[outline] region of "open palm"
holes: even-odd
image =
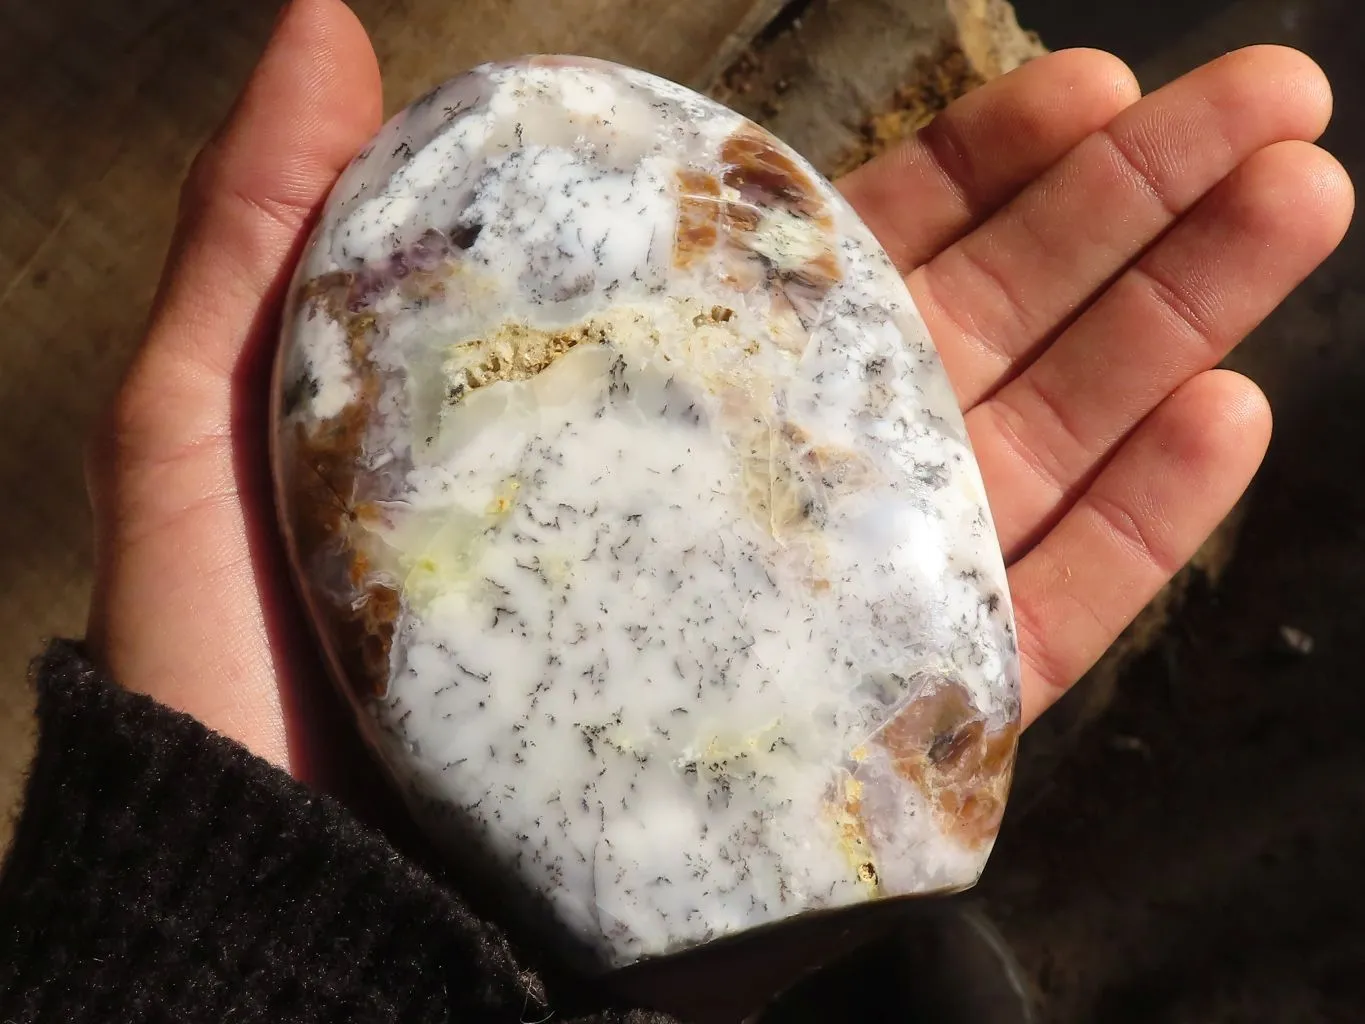
[[[839,182],[907,278],[962,403],[1008,564],[1021,644],[1026,724],[1076,680],[1211,531],[1247,486],[1266,449],[1271,417],[1260,391],[1246,378],[1213,368],[1340,240],[1352,211],[1351,185],[1335,160],[1312,144],[1327,124],[1331,95],[1322,74],[1302,53],[1260,46],[1231,54],[1144,98],[1123,64],[1105,53],[1072,50],[1044,57],[956,102],[913,140]],[[295,0],[225,127],[197,160],[182,201],[181,220],[147,334],[89,460],[99,539],[89,642],[117,680],[196,717],[305,779],[325,784],[333,718],[275,535],[266,457],[268,375],[282,293],[307,230],[335,177],[380,124],[379,73],[364,30],[340,0]]]

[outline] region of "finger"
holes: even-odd
[[[1020,368],[1099,290],[1200,198],[1253,152],[1279,141],[1317,139],[1330,115],[1330,91],[1323,72],[1305,55],[1282,47],[1256,46],[1217,59],[1139,101],[1079,145],[988,222],[911,275],[909,283],[964,406],[975,404]]]
[[[153,387],[162,397],[158,421],[139,433],[146,444],[173,451],[215,431],[222,423],[231,381],[253,337],[260,337],[259,307],[284,285],[306,226],[341,170],[379,126],[382,98],[378,67],[364,29],[342,0],[293,0],[284,9],[267,48],[225,124],[197,157],[182,193],[180,223],[145,342],[128,376],[130,388]]]
[[[1094,664],[1120,632],[1189,559],[1244,492],[1264,454],[1270,433],[1270,412],[1263,395],[1248,379],[1226,370],[1210,370],[1190,380],[1153,412],[1048,536],[1009,570],[1023,672],[1023,721],[1028,724]]]
[[[956,100],[911,138],[839,180],[839,189],[869,225],[903,274],[960,237],[1093,131],[1098,130],[1141,94],[1132,72],[1118,58],[1097,50],[1073,49],[1044,55]]]
[[[1255,153],[1123,276],[1029,368],[967,414],[967,423],[992,503],[1002,547],[1010,561],[1052,525],[1078,490],[1083,489],[1108,452],[1182,382],[1215,365],[1329,255],[1343,237],[1351,217],[1353,198],[1349,177],[1335,158],[1309,143],[1287,141]]]

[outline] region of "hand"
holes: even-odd
[[[1140,99],[1132,73],[1111,56],[1091,51],[1057,52],[989,84],[951,106],[894,157],[860,168],[840,184],[903,270],[963,406],[1008,566],[1022,658],[1024,725],[1032,721],[1081,676],[1205,540],[1245,490],[1263,457],[1270,435],[1270,411],[1260,390],[1244,376],[1213,368],[1338,245],[1352,217],[1353,187],[1338,161],[1311,143],[1324,131],[1332,109],[1329,85],[1319,68],[1298,51],[1262,45],[1231,53]]]
[[[1313,145],[1329,118],[1330,92],[1320,69],[1295,51],[1259,46],[1215,61],[1143,99],[1123,64],[1102,52],[1071,51],[1046,56],[958,101],[904,147],[852,174],[840,184],[903,270],[963,404],[1008,563],[1022,651],[1025,721],[1031,721],[1082,674],[1207,536],[1246,488],[1263,455],[1271,426],[1266,401],[1250,380],[1212,367],[1337,245],[1351,216],[1352,187],[1337,161]],[[183,197],[180,225],[147,333],[90,460],[99,560],[89,639],[116,679],[189,713],[308,781],[325,780],[323,750],[338,719],[319,722],[323,683],[275,538],[266,456],[266,395],[282,291],[308,228],[334,178],[380,124],[380,79],[365,32],[340,0],[299,0],[289,7],[235,111],[196,163]]]

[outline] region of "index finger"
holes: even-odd
[[[1098,50],[1072,49],[1048,54],[980,87],[954,102],[911,138],[839,180],[839,188],[876,235],[903,275],[970,231],[1076,145],[1138,99],[1141,92],[1132,72],[1116,57]]]

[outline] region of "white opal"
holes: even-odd
[[[1018,666],[1004,570],[980,477],[950,385],[902,280],[859,217],[807,163],[761,128],[696,93],[638,71],[582,58],[537,57],[478,67],[435,90],[392,119],[340,179],[301,261],[289,298],[275,386],[275,471],[283,527],[305,600],[331,663],[374,747],[430,834],[524,896],[526,908],[603,967],[621,966],[815,910],[972,885],[984,866],[1005,804],[1018,728]]]

